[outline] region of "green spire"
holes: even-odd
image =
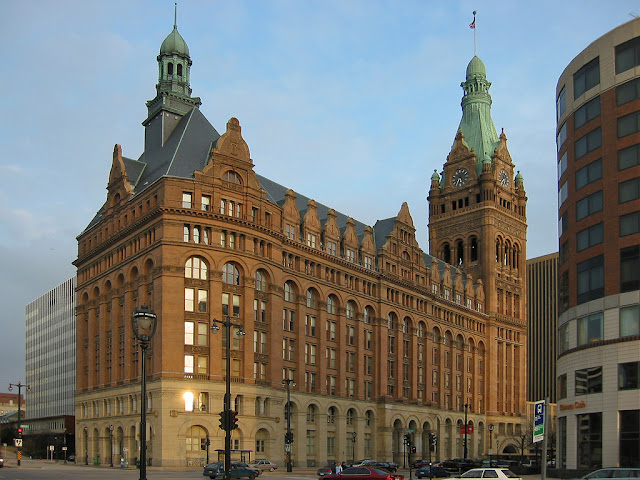
[[[461,104],[463,113],[459,128],[462,132],[466,143],[469,148],[473,148],[477,156],[476,171],[480,175],[483,163],[491,163],[491,157],[499,141],[497,133],[490,114],[490,109],[492,101],[488,91],[491,84],[486,78],[486,69],[480,57],[474,56],[467,66],[465,82],[461,83],[464,93]]]

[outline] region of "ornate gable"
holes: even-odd
[[[122,155],[121,145],[117,144],[114,147],[112,164],[109,176],[109,181],[107,186],[108,194],[107,204],[111,207],[115,207],[118,202],[114,200],[119,196],[120,200],[128,200],[129,197],[133,196],[134,187],[129,181]]]

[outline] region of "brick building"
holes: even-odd
[[[429,431],[438,434],[437,459],[463,456],[461,427],[466,414],[475,431],[468,436],[469,457],[480,458],[488,453],[489,423],[500,452],[516,452],[514,436],[525,412],[526,358],[526,199],[521,175],[515,176],[504,133],[498,136],[492,121],[485,67],[477,56],[470,61],[464,85],[463,118],[441,175],[434,173],[429,189],[431,255],[424,253],[416,242],[414,221],[405,202],[397,215],[369,226],[257,174],[237,118],[231,118],[221,136],[199,111],[200,99],[191,96],[189,49],[175,27],[160,47],[157,97],[147,103],[144,153],[136,160],[123,156],[119,144],[114,148],[106,203],[78,238],[76,453],[108,463],[110,456],[137,458],[139,446],[140,351],[134,341],[130,317],[135,306],[149,305],[159,317],[159,327],[148,351],[148,455],[155,465],[200,465],[205,459],[208,439],[211,451],[222,448],[225,434],[217,426],[225,386],[225,341],[231,342],[232,407],[240,413],[239,428],[233,432],[232,448],[282,463],[284,452],[286,378],[296,381],[291,388],[293,441],[292,456],[297,466],[314,466],[355,457],[402,461],[402,436],[409,430],[419,457],[427,457]],[[244,336],[211,334],[211,322],[227,316],[243,324]]]
[[[640,19],[636,18],[603,35],[578,54],[562,73],[557,85],[559,222],[559,298],[557,386],[558,416],[558,465],[570,468],[592,468],[602,466],[640,466],[640,385],[638,381],[640,369],[640,85]]]

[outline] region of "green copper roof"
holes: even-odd
[[[172,32],[166,37],[161,46],[160,51],[160,55],[165,55],[178,54],[180,55],[189,56],[189,50],[187,45],[183,38],[178,31],[175,24]]]
[[[495,149],[499,142],[498,136],[490,114],[490,109],[492,101],[488,91],[491,84],[486,78],[486,71],[483,61],[475,55],[467,66],[465,82],[461,83],[464,93],[461,104],[463,113],[459,128],[462,132],[467,146],[475,151],[477,156],[476,169],[479,176],[481,172],[483,162],[490,162]]]
[[[440,181],[440,177],[437,171],[437,170],[434,169],[434,173],[432,174],[431,179],[433,181]]]

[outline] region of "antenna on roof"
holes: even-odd
[[[177,28],[177,3],[175,3],[174,6],[174,28]]]
[[[476,25],[476,17],[477,11],[473,10],[473,15],[474,17],[472,22],[469,26],[470,28],[474,30],[474,56],[477,56],[477,44]]]

